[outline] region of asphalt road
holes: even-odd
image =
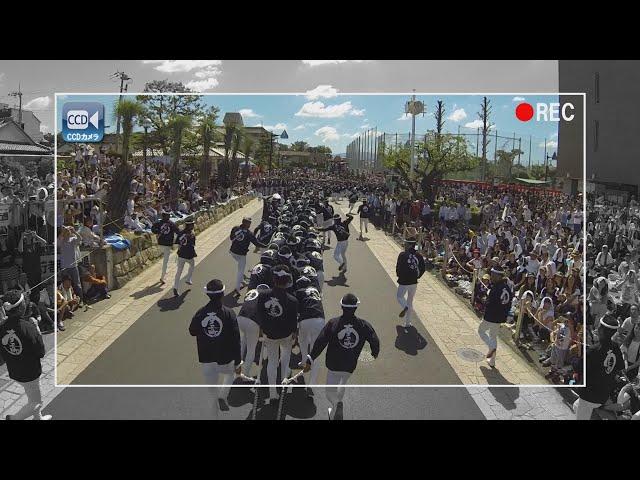
[[[230,291],[235,275],[235,263],[228,253],[230,241],[226,240],[196,267],[193,287],[182,284],[179,297],[173,298],[170,284],[166,285],[167,294],[147,311],[74,380],[74,385],[199,385],[203,382],[194,341],[187,329],[192,316],[207,300],[202,290],[205,283],[215,277],[222,279]],[[355,385],[461,385],[459,379],[418,319],[414,318],[415,329],[405,332],[398,317],[400,308],[395,300],[396,284],[387,274],[364,242],[357,240],[357,231],[352,227],[348,250],[349,268],[345,276],[339,276],[332,249],[325,251],[325,283],[323,297],[327,319],[340,314],[339,299],[347,292],[354,292],[362,300],[357,314],[372,323],[382,341],[380,355],[375,361],[365,355],[348,383]],[[63,390],[46,409],[58,419],[73,418],[99,419],[160,418],[202,419],[212,417],[208,388],[180,387],[120,387],[114,388],[74,386]],[[480,419],[484,417],[465,388],[407,388],[357,387],[346,389],[344,417],[354,419]],[[294,388],[286,398],[283,410],[285,418],[325,419],[328,403],[321,388],[316,388],[312,399],[306,397],[302,388]],[[220,418],[245,419],[251,416],[253,393],[247,388],[233,388],[229,397],[230,410],[222,413]],[[276,419],[275,407],[264,402],[260,394],[257,419]],[[250,249],[247,268],[258,262],[258,256]],[[225,301],[229,307],[239,306],[229,295]],[[300,357],[293,354],[291,366],[295,366]],[[319,376],[319,383],[324,383],[325,369]],[[254,224],[260,220],[256,214]]]

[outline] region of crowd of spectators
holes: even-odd
[[[640,282],[638,278],[640,263],[640,206],[633,196],[625,201],[607,201],[604,196],[592,195],[587,196],[588,221],[586,231],[587,254],[586,252],[588,300],[587,323],[589,327],[587,332],[592,342],[597,334],[597,323],[601,317],[607,313],[614,315],[617,319],[619,327],[612,340],[620,346],[625,363],[627,379],[632,382],[637,381],[640,362]]]
[[[88,263],[88,252],[102,247],[111,242],[120,242],[128,235],[138,235],[151,232],[152,225],[160,219],[162,211],[170,212],[171,220],[177,222],[202,209],[209,208],[245,193],[251,186],[245,182],[240,182],[233,188],[219,188],[214,179],[208,188],[201,189],[198,168],[182,163],[177,198],[171,198],[170,173],[170,164],[160,159],[150,158],[147,162],[146,177],[144,163],[137,158],[132,158],[133,176],[123,218],[107,222],[107,202],[109,191],[113,186],[113,177],[120,161],[117,157],[104,154],[87,154],[87,150],[80,149],[66,168],[59,168],[57,174],[57,200],[59,272],[57,297],[58,319],[58,329],[65,330],[64,320],[73,317],[74,311],[93,302],[110,297],[104,276],[96,273],[95,266]]]
[[[24,294],[28,303],[27,314],[37,323],[41,333],[49,333],[54,331],[53,311],[54,239],[54,207],[53,162],[52,158],[34,159],[26,158],[18,160],[14,157],[0,158],[0,297],[12,290],[16,290]],[[0,309],[0,322],[6,318],[4,310]]]
[[[547,377],[556,383],[581,383],[582,365],[583,310],[585,269],[583,264],[584,234],[583,200],[581,195],[567,196],[559,192],[508,185],[493,185],[474,182],[445,181],[440,184],[434,201],[415,200],[400,192],[393,193],[381,186],[360,188],[357,194],[373,206],[372,223],[401,237],[417,236],[428,269],[438,269],[450,287],[471,300],[474,308],[481,314],[486,298],[489,272],[492,267],[501,267],[507,274],[515,294],[510,321],[517,343],[530,346],[540,352],[538,359],[547,370]],[[524,311],[520,317],[520,305]]]

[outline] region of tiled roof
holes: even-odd
[[[2,142],[0,142],[0,153],[14,153],[18,152],[29,153],[48,154],[52,154],[52,150],[46,147],[38,145],[21,144]]]

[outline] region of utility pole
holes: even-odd
[[[410,178],[414,177],[413,176],[415,165],[415,112],[412,112],[412,121],[411,144],[411,155],[410,174]],[[415,93],[412,97],[412,102],[415,102],[416,98]],[[415,88],[413,91],[415,92]]]
[[[22,122],[22,94],[20,84],[19,82],[19,87],[17,92],[12,92],[8,94],[9,96],[18,97],[19,99],[19,108],[18,123],[21,129],[23,129]]]
[[[128,86],[124,83],[132,79],[124,72],[118,71],[111,75],[111,78],[120,78],[120,94],[126,91],[126,86]],[[119,151],[119,146],[120,138],[119,140],[120,132],[120,115],[117,116],[116,135],[118,149]],[[118,101],[118,105],[120,104],[122,99],[122,95],[120,95]]]

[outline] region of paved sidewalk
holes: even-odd
[[[68,385],[96,358],[146,311],[171,290],[176,268],[175,250],[167,270],[167,283],[161,287],[157,281],[160,277],[162,261],[158,260],[125,286],[113,292],[113,298],[104,302],[114,302],[89,320],[83,322],[82,326],[68,335],[59,335],[57,347],[57,371],[56,384],[61,385]],[[196,266],[213,250],[226,240],[232,227],[239,224],[244,216],[253,216],[262,206],[261,200],[253,199],[243,207],[228,215],[199,234],[197,238],[197,249]],[[83,311],[83,318],[87,315]],[[87,313],[92,314],[91,310]]]
[[[426,273],[419,281],[414,301],[414,309],[419,318],[442,352],[453,369],[465,385],[548,385],[547,380],[499,338],[495,369],[490,368],[484,360],[477,362],[464,360],[459,354],[460,349],[474,349],[481,353],[483,358],[487,348],[477,334],[479,319],[463,304],[461,299],[445,285]],[[365,242],[358,241],[356,235],[352,235],[350,243],[365,244],[373,253],[391,278],[397,280],[395,269],[397,258],[402,249],[393,239],[371,224],[368,233],[364,233]],[[335,209],[345,215],[348,210],[343,204],[338,204]],[[359,233],[359,218],[356,214],[352,224]]]
[[[0,377],[0,419],[4,419],[6,415],[11,415],[17,412],[28,401],[22,385],[10,379],[5,368],[3,373]],[[42,368],[43,372],[40,379],[41,385],[41,391],[43,399],[43,409],[46,414],[46,407],[63,389],[54,387],[54,366],[55,362],[54,349],[50,349],[42,360]]]

